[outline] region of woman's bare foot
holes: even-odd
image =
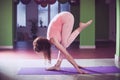
[[[82,30],[89,26],[92,22],[92,20],[87,21],[89,22],[84,23],[80,22],[79,24],[79,28]]]
[[[60,67],[62,60],[57,60],[57,63],[53,66],[46,69],[46,70],[50,70],[48,71],[53,70],[60,70]]]
[[[48,68],[45,69],[49,71],[56,70],[56,71],[60,70],[60,67],[57,67],[56,65]]]
[[[79,65],[78,66],[78,67],[80,71],[79,73],[83,74],[87,74],[87,72],[83,71],[84,69],[85,68]],[[82,71],[82,69],[83,69],[83,70]]]
[[[78,68],[84,69],[83,68],[85,67],[83,67],[79,65],[78,64]]]
[[[80,69],[77,71],[81,74],[86,74],[88,73]]]
[[[45,69],[48,71],[59,71],[60,69],[60,67],[54,66],[50,67]],[[81,74],[86,74],[88,73],[80,69],[78,69],[78,72]],[[80,66],[79,66],[79,68],[84,68]]]

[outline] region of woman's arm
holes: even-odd
[[[57,39],[53,38],[52,39],[51,37],[50,42],[56,46],[62,53],[71,64],[77,69],[79,73],[84,73],[84,72],[80,70],[77,64],[74,60],[73,58],[63,46],[59,43]]]

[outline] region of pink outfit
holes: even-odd
[[[73,40],[74,39],[74,35],[73,38],[70,38],[70,35],[72,37],[71,35],[72,29],[73,29],[74,19],[73,15],[70,12],[62,12],[56,15],[52,20],[50,23],[48,27],[48,31],[47,31],[47,39],[50,39],[50,38],[56,38],[64,47],[68,47],[70,45],[70,43],[72,43]],[[79,32],[76,32],[77,34],[79,34]],[[69,40],[69,38],[72,39],[72,40]],[[76,35],[76,34],[75,35]],[[70,42],[69,42],[70,41]]]
[[[62,20],[62,16],[59,15],[61,14],[57,15],[53,18],[48,27],[48,30],[47,35],[48,39],[49,39],[53,37],[57,38],[60,43],[61,41],[61,35],[63,24]]]

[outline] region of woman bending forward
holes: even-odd
[[[70,46],[70,45],[80,33],[80,32],[92,23],[92,20],[87,21],[89,22],[84,23],[80,22],[78,28],[73,31],[74,19],[73,15],[69,12],[62,12],[58,14],[53,18],[48,27],[47,34],[47,38],[38,37],[33,41],[33,45],[34,49],[37,53],[41,53],[41,51],[44,55],[45,59],[48,59],[50,62],[51,58],[51,44],[57,46],[55,47],[59,50],[58,57],[57,61],[55,65],[49,68],[46,69],[49,70],[60,70],[60,66],[63,59],[63,56],[74,66],[79,73],[86,73],[80,69],[81,67],[77,64],[73,58],[66,49],[66,48]]]

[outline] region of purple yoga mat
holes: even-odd
[[[78,74],[79,74],[75,68],[71,67],[62,67],[60,71],[46,71],[45,68],[35,67],[24,67],[26,68],[21,68],[19,72],[18,71],[18,75],[63,75],[61,74],[65,75]],[[81,70],[83,70],[87,72],[89,74],[99,74],[114,73],[120,73],[120,69],[114,66],[100,66],[98,67],[86,67]]]

